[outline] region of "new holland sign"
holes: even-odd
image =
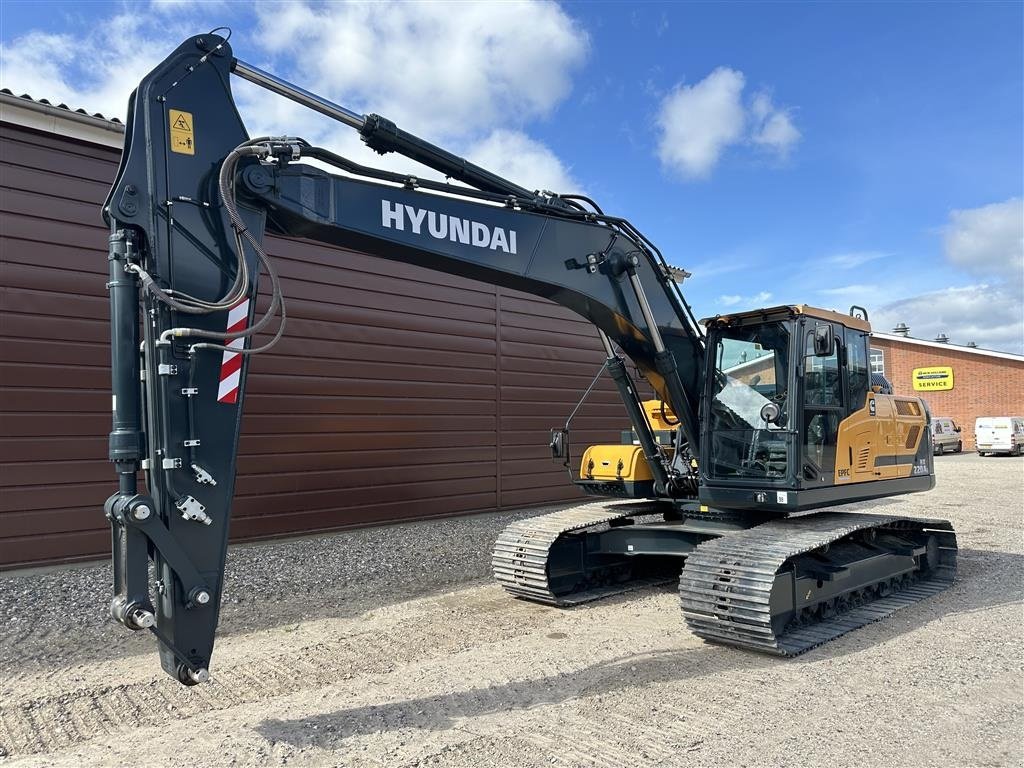
[[[952,367],[929,367],[914,369],[912,374],[913,378],[913,388],[917,391],[952,390],[954,386],[954,376]]]

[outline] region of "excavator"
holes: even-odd
[[[836,510],[843,505],[931,489],[934,485],[929,411],[923,400],[893,395],[871,381],[867,311],[855,306],[847,314],[795,304],[720,315],[698,323],[680,290],[685,271],[668,264],[656,246],[626,219],[608,214],[586,196],[528,190],[399,128],[381,115],[356,113],[234,57],[223,29],[189,38],[143,79],[130,97],[123,156],[103,208],[109,239],[113,427],[108,447],[119,485],[103,509],[112,529],[113,618],[128,628],[155,634],[163,670],[186,686],[208,681],[224,575],[240,425],[250,358],[269,349],[285,330],[286,304],[279,277],[262,244],[265,232],[300,237],[532,294],[568,308],[592,323],[607,356],[601,371],[612,379],[629,418],[619,444],[589,446],[573,460],[569,424],[551,431],[550,450],[593,501],[511,524],[498,537],[492,555],[494,577],[513,596],[550,605],[573,605],[677,575],[683,618],[694,633],[707,641],[780,656],[795,655],[944,589],[954,578],[958,545],[949,521]],[[231,94],[232,75],[287,98],[358,131],[364,144],[381,154],[395,152],[438,173],[435,179],[371,168],[295,137],[249,137]],[[257,284],[262,271],[270,282],[270,306],[257,313]]]

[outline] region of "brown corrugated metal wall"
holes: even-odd
[[[548,428],[561,424],[592,377],[602,357],[593,329],[563,308],[534,297],[310,242],[271,238],[267,246],[282,274],[290,315],[287,335],[273,352],[253,360],[242,431],[232,534],[235,540],[529,505],[578,498],[564,471],[547,457]],[[107,302],[105,289],[106,235],[98,209],[116,169],[116,150],[0,123],[0,513],[0,567],[101,557],[110,544],[101,506],[116,484],[106,458],[106,435],[110,428]],[[574,424],[575,445],[615,439],[626,418],[606,379]]]

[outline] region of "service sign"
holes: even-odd
[[[952,390],[954,386],[954,376],[952,367],[930,367],[913,369],[913,390],[920,391]]]

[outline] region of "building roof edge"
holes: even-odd
[[[65,104],[54,105],[45,100],[37,100],[26,94],[16,95],[6,87],[0,91],[0,122],[7,123],[119,149],[123,146],[125,125],[115,118],[108,118],[98,113],[90,114],[83,110],[73,110]]]
[[[952,344],[925,340],[893,334],[880,333],[874,332],[871,337],[893,342],[913,344],[943,350],[974,354],[1011,360],[1024,363],[1024,355]]]

